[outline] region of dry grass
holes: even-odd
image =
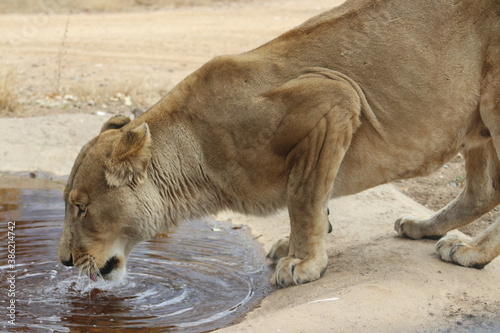
[[[126,81],[111,82],[107,80],[100,80],[84,77],[77,80],[69,74],[66,54],[70,47],[66,42],[71,29],[71,24],[68,13],[89,12],[104,12],[154,10],[164,8],[198,6],[211,6],[222,3],[238,2],[242,0],[99,0],[77,1],[42,0],[0,0],[0,14],[7,13],[19,13],[36,15],[64,14],[68,15],[54,64],[54,78],[51,83],[44,86],[30,85],[24,76],[20,80],[16,72],[12,71],[3,75],[0,70],[0,117],[6,117],[29,116],[60,111],[92,112],[96,108],[114,112],[125,112],[137,107],[143,109],[147,108],[155,103],[164,96],[173,85],[168,78],[158,78],[152,69],[137,77],[128,76]],[[29,85],[20,87],[19,82]]]
[[[13,114],[17,112],[20,108],[19,95],[17,89],[18,85],[16,71],[12,69],[0,76],[0,115],[4,115]]]
[[[66,81],[62,83],[59,90],[52,93],[46,94],[44,99],[38,101],[38,104],[44,106],[51,108],[65,108],[70,105],[82,110],[86,108],[99,109],[108,107],[115,109],[118,105],[130,110],[137,107],[141,109],[148,108],[164,96],[172,85],[168,82],[164,82],[149,86],[144,84],[143,79],[139,78],[130,77],[126,80],[103,83],[97,80],[70,81]]]
[[[69,15],[68,15],[66,20],[65,29],[62,37],[60,46],[58,52],[57,66],[56,77],[56,91],[59,92],[61,91],[60,80],[61,82],[62,64],[63,56],[65,55],[67,51],[65,47],[65,43],[66,41],[69,23]]]

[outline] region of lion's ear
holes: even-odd
[[[121,115],[116,115],[112,117],[105,123],[104,124],[101,129],[101,133],[108,130],[113,129],[117,129],[121,128],[131,122],[131,120],[129,117]]]
[[[112,151],[109,159],[106,163],[106,169],[105,174],[108,185],[117,187],[133,183],[140,183],[147,177],[147,170],[151,157],[151,137],[148,125],[144,123],[135,128],[124,132]]]

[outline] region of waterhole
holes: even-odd
[[[270,272],[265,264],[263,252],[244,227],[236,227],[230,223],[205,220],[186,222],[168,236],[142,243],[134,249],[127,263],[127,278],[117,285],[102,281],[93,282],[74,268],[66,267],[57,262],[57,247],[64,216],[64,206],[60,189],[28,189],[0,188],[1,256],[0,276],[1,286],[2,331],[23,332],[187,332],[204,332],[231,325],[237,321],[271,291],[268,282]],[[9,306],[15,301],[15,326],[8,322]],[[8,243],[15,245],[15,263],[8,261]]]

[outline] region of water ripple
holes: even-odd
[[[65,267],[57,262],[57,243],[60,235],[64,209],[60,192],[55,190],[18,190],[0,189],[0,221],[16,221],[16,324],[15,328],[3,326],[11,331],[48,332],[69,332],[75,329],[86,332],[121,331],[147,332],[151,330],[169,332],[204,332],[232,324],[271,290],[268,283],[269,270],[265,264],[263,253],[244,228],[234,229],[231,224],[208,220],[187,222],[169,237],[143,243],[134,250],[127,264],[128,275],[120,284],[101,281],[93,283],[85,276],[79,275],[76,269]],[[7,264],[0,267],[1,290],[7,290]],[[3,292],[0,306],[5,307],[10,301]],[[0,237],[7,238],[6,224],[2,223]]]

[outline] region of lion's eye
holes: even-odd
[[[74,204],[76,205],[78,209],[78,213],[80,214],[84,214],[85,213],[87,209],[87,205],[85,204]]]

